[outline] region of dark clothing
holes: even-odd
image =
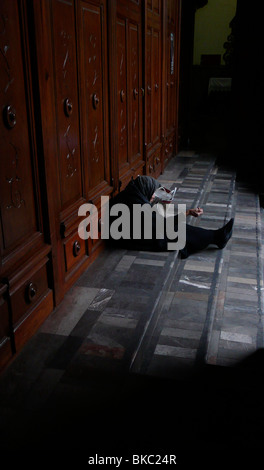
[[[162,239],[157,239],[156,226],[156,221],[157,215],[154,211],[151,215],[152,219],[151,238],[147,239],[144,236],[144,222],[143,224],[144,215],[142,212],[141,216],[141,225],[142,229],[140,238],[138,239],[133,238],[133,213],[134,205],[147,206],[151,209],[150,199],[155,191],[160,185],[154,178],[145,176],[138,176],[135,180],[131,180],[125,189],[122,191],[111,200],[109,205],[110,211],[113,206],[117,204],[124,204],[130,209],[130,239],[124,239],[122,238],[118,240],[111,239],[112,244],[128,249],[154,251],[163,251],[167,249],[167,242],[166,238]],[[110,216],[110,226],[116,219],[120,216]],[[162,219],[163,224],[165,224],[165,219],[159,215]]]
[[[147,176],[139,176],[128,184],[126,188],[122,191],[110,201],[110,213],[112,207],[116,204],[124,204],[130,209],[130,228],[129,239],[121,238],[118,240],[110,239],[115,246],[129,249],[147,251],[168,251],[168,242],[177,241],[177,237],[175,240],[169,240],[166,235],[166,218],[155,212],[152,213],[152,217],[151,238],[147,240],[144,236],[144,223],[143,225],[144,214],[141,215],[141,233],[139,239],[133,238],[133,208],[135,204],[146,205],[151,209],[150,199],[155,191],[160,185],[155,179]],[[182,259],[188,257],[188,255],[204,249],[210,244],[218,244],[221,229],[217,230],[210,230],[186,224],[186,243],[184,248],[180,250]],[[157,226],[157,220],[158,216],[162,219],[164,235],[162,239],[158,239]],[[178,217],[174,215],[174,231],[178,232]],[[117,219],[120,215],[110,216],[110,226]]]
[[[154,178],[146,176],[138,176],[134,181],[134,179],[129,182],[125,189],[118,194],[111,200],[110,204],[111,208],[114,204],[120,203],[125,204],[130,208],[132,208],[133,204],[150,204],[150,200],[155,191],[160,185]]]
[[[181,255],[183,259],[194,253],[205,249],[208,245],[213,244],[217,244],[217,234],[218,230],[205,229],[200,227],[193,226],[186,223],[186,241],[185,248],[181,251]]]
[[[144,188],[144,193],[141,186],[136,182],[138,178],[135,180],[131,180],[128,184],[125,189],[115,196],[110,202],[110,208],[115,204],[125,204],[131,209],[133,208],[133,204],[150,204],[150,199],[156,188],[154,186],[150,191],[149,187]],[[153,188],[153,192],[149,197],[149,194]]]
[[[157,181],[157,180],[152,177],[148,176],[139,176],[134,180],[127,185],[131,188],[137,188],[139,191],[147,200],[149,202],[156,189],[161,186]]]

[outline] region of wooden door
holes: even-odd
[[[145,83],[145,135],[144,139],[145,147],[146,174],[156,177],[159,176],[161,169],[161,150],[162,144],[161,121],[161,102],[162,80],[162,68],[163,64],[162,55],[162,15],[161,2],[158,0],[149,0],[145,5]]]
[[[161,142],[161,72],[162,68],[161,51],[161,30],[158,28],[153,28],[152,35],[152,40],[153,48],[152,46],[153,54],[153,78],[152,82],[153,94],[153,109],[152,132],[152,145],[154,146]]]
[[[177,151],[178,141],[178,125],[177,121],[178,113],[178,101],[179,79],[179,52],[180,30],[180,8],[181,4],[180,0],[168,0],[164,6],[164,58],[165,66],[163,95],[164,93],[163,121],[164,147],[163,168],[165,167],[172,155],[175,155]]]
[[[81,149],[84,173],[83,177],[86,199],[97,206],[99,218],[101,214],[100,199],[102,195],[109,196],[113,189],[112,184],[112,171],[110,163],[109,144],[108,73],[107,42],[107,9],[106,0],[78,0],[77,5],[77,17],[79,77],[78,83],[80,102],[81,144]],[[100,245],[100,240],[88,239],[88,256]]]
[[[41,159],[38,155],[34,122],[34,112],[32,98],[32,77],[30,69],[29,39],[27,32],[26,9],[24,1],[15,1],[3,0],[0,4],[1,31],[0,38],[0,98],[2,114],[0,122],[1,147],[0,170],[0,193],[1,215],[0,249],[1,259],[0,272],[2,284],[7,285],[7,296],[10,308],[10,327],[15,338],[16,349],[19,349],[52,309],[53,304],[51,286],[47,273],[50,266],[49,254],[51,247],[45,242],[48,238],[48,233],[44,218],[46,202],[45,196],[41,189],[41,182],[45,180],[45,175],[40,173],[42,169]]]
[[[52,54],[50,54],[50,66],[51,84],[53,95],[52,109],[47,109],[45,101],[41,103],[44,116],[52,113],[54,131],[52,136],[54,147],[54,155],[46,154],[46,164],[54,158],[55,162],[56,185],[55,189],[48,182],[48,192],[52,194],[54,199],[54,205],[49,209],[54,210],[56,219],[56,229],[58,248],[56,293],[58,298],[62,298],[70,282],[71,274],[83,265],[88,256],[88,249],[87,242],[78,236],[78,207],[86,201],[85,194],[85,183],[83,173],[84,169],[81,151],[79,103],[78,88],[78,69],[76,45],[76,37],[75,6],[74,1],[54,0],[50,2],[41,2],[40,8],[45,9],[46,15],[45,31],[49,38]],[[43,63],[39,54],[37,58],[39,62],[41,80],[44,79]],[[46,39],[40,36],[36,29],[36,38],[39,43]]]
[[[128,79],[129,113],[129,150],[130,162],[134,170],[137,166],[139,161],[143,159],[142,150],[143,150],[142,115],[143,110],[142,103],[142,50],[141,27],[141,21],[130,19],[128,23],[128,54],[129,59],[128,66]]]
[[[128,139],[129,135],[128,128],[128,98],[127,75],[128,62],[127,55],[127,42],[128,44],[127,35],[127,22],[125,18],[118,16],[116,22],[117,44],[117,117],[118,139],[118,177],[122,178],[122,175],[130,171],[130,162],[128,144]]]
[[[82,0],[77,3],[78,9],[77,19],[78,31],[79,82],[81,123],[82,127],[81,131],[82,153],[85,166],[87,169],[87,180],[84,182],[87,187],[87,197],[90,200],[101,194],[108,194],[111,190],[111,180],[109,156],[108,87],[108,76],[106,14],[107,16],[106,1],[88,1]]]
[[[147,27],[145,31],[145,92],[145,126],[144,130],[145,136],[145,148],[147,152],[151,146],[152,142],[152,109],[153,105],[152,100],[152,68],[153,70],[152,63],[153,63],[152,58],[152,53],[153,53],[152,49],[153,45],[152,38],[152,27]]]
[[[81,220],[78,214],[79,207],[88,201],[97,206],[100,213],[100,196],[110,194],[112,190],[109,157],[108,112],[108,85],[106,11],[106,0],[52,0],[34,3],[36,52],[36,59],[38,66],[41,109],[41,118],[43,122],[52,122],[53,131],[50,135],[50,128],[42,126],[45,160],[48,175],[48,195],[50,202],[50,217],[54,235],[53,244],[55,261],[54,272],[56,303],[62,299],[66,291],[94,258],[94,251],[100,244],[100,240],[85,240],[79,237],[78,228]]]
[[[119,187],[123,189],[132,176],[142,173],[144,164],[143,157],[143,96],[142,73],[142,21],[141,0],[135,1],[128,1],[118,0],[116,6],[116,24],[115,28],[116,38],[116,63],[115,61],[117,79],[116,88],[117,112],[117,132],[118,168]]]

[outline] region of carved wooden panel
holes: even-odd
[[[147,147],[151,143],[152,139],[151,127],[152,117],[152,96],[153,92],[152,85],[152,29],[148,28],[146,32],[145,47],[145,143]]]
[[[0,167],[0,227],[1,235],[0,278],[6,285],[6,291],[0,301],[0,342],[4,341],[13,354],[18,351],[25,338],[29,338],[44,319],[52,311],[53,303],[52,285],[48,280],[46,267],[45,290],[37,277],[32,276],[32,265],[49,266],[50,261],[47,256],[52,248],[45,241],[43,231],[47,236],[47,231],[43,221],[46,203],[46,192],[42,190],[45,184],[45,173],[39,174],[43,164],[41,144],[36,137],[36,128],[39,123],[35,121],[35,111],[32,87],[35,77],[32,71],[27,10],[27,2],[23,0],[2,0],[0,4],[0,104],[1,108],[0,127],[1,150]],[[0,347],[0,364],[7,359],[5,348]],[[17,343],[16,326],[19,330],[21,339]],[[26,271],[31,278],[26,278]],[[30,323],[33,328],[27,328]],[[25,327],[25,316],[27,319]],[[18,297],[15,292],[19,292]]]
[[[160,17],[161,13],[161,0],[153,0],[153,10],[154,14],[159,15]]]
[[[141,51],[141,32],[140,25],[130,22],[129,25],[129,78],[128,76],[129,84],[130,116],[129,149],[129,154],[131,162],[142,158],[142,79],[141,75],[142,71],[142,66],[141,62],[142,58]]]
[[[162,58],[161,12],[160,7],[160,1],[156,2],[152,0],[145,5],[145,17],[146,21],[145,28],[145,48],[144,53],[145,75],[144,79],[145,87],[145,119],[144,126],[145,144],[146,172],[148,174],[157,177],[159,174],[161,166],[161,148],[162,144],[161,121],[161,104],[162,82],[162,67],[163,63]]]
[[[152,56],[153,60],[153,77],[152,81],[153,95],[152,93],[153,99],[152,124],[152,141],[153,145],[161,141],[161,118],[160,114],[161,110],[161,63],[162,65],[161,56],[161,51],[160,30],[153,29],[152,34],[152,48],[153,52]]]
[[[34,167],[32,167],[33,151],[30,140],[31,134],[29,115],[29,104],[27,100],[27,85],[23,69],[22,44],[20,29],[20,21],[17,1],[2,0],[0,4],[0,105],[2,114],[0,121],[1,154],[0,163],[0,193],[2,240],[2,256],[6,256],[13,248],[27,239],[32,238],[39,228],[39,223],[36,194],[37,190],[33,183],[34,173]]]
[[[128,129],[127,102],[128,100],[127,93],[127,35],[126,20],[118,17],[117,21],[117,93],[118,117],[117,115],[118,123],[118,150],[119,172],[121,172],[124,167],[128,165]]]
[[[172,64],[174,64],[174,58],[172,55],[172,39],[170,29],[167,33],[166,42],[166,131],[172,130],[173,126],[173,114],[175,111],[173,104],[174,77],[174,73],[172,73]]]
[[[160,16],[161,14],[161,0],[147,0],[147,7],[149,11],[155,15]]]
[[[176,13],[179,1],[180,0],[167,0],[167,13],[168,23],[174,26],[176,22]]]
[[[61,209],[65,209],[71,203],[81,197],[82,193],[80,154],[78,94],[77,81],[76,44],[74,3],[72,1],[52,0],[51,5],[52,27],[52,36],[55,83],[56,117],[56,122],[57,128],[53,130],[57,135],[57,155],[53,158],[58,158],[59,166]]]
[[[108,130],[108,123],[107,62],[106,33],[106,8],[105,1],[98,2],[97,6],[93,2],[81,1],[79,5],[78,27],[79,33],[79,44],[80,70],[79,85],[81,100],[82,142],[83,146],[82,150],[84,159],[87,165],[88,191],[94,190],[101,185],[108,185],[110,177],[109,172],[109,153]]]
[[[116,28],[116,67],[117,79],[117,120],[118,160],[118,172],[120,184],[124,184],[136,172],[142,172],[143,163],[143,111],[142,62],[142,24],[141,1],[129,1],[125,2],[118,0],[117,5]]]
[[[117,9],[119,13],[126,15],[126,16],[131,18],[133,15],[133,13],[137,13],[137,14],[141,15],[141,8],[142,0],[117,0]]]
[[[147,6],[150,11],[152,11],[152,6],[153,0],[147,0]]]

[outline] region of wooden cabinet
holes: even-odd
[[[164,76],[163,99],[163,132],[164,138],[162,171],[171,157],[177,153],[178,145],[178,102],[179,80],[179,61],[180,39],[180,17],[181,1],[169,0],[163,4],[164,22],[164,41],[163,45],[164,49]]]
[[[107,22],[106,0],[90,1],[83,0],[75,1],[52,0],[51,2],[38,2],[34,4],[36,29],[35,36],[37,47],[35,59],[38,65],[39,81],[41,100],[41,113],[43,121],[52,120],[54,130],[51,136],[49,129],[42,129],[44,151],[46,155],[46,164],[50,169],[47,180],[47,188],[50,205],[56,251],[56,267],[54,271],[55,295],[57,303],[62,299],[66,291],[91,261],[95,245],[90,238],[86,240],[81,239],[78,234],[80,219],[78,212],[79,206],[87,202],[99,205],[101,195],[108,195],[112,192],[109,153],[108,90],[107,37],[106,23]],[[49,100],[44,98],[48,92]],[[47,84],[47,73],[50,79]]]
[[[79,64],[79,79],[78,83],[80,104],[81,140],[82,152],[82,156],[84,163],[84,171],[87,176],[84,180],[84,185],[88,200],[96,201],[101,194],[107,195],[112,191],[111,182],[110,163],[109,156],[108,81],[107,38],[107,9],[105,0],[95,2],[83,1],[77,3],[78,56]]]
[[[170,0],[162,2],[159,0],[148,0],[145,4],[145,50],[144,75],[145,97],[145,110],[144,135],[146,170],[146,174],[157,178],[164,169],[170,158],[177,153],[178,137],[177,120],[178,98],[178,87],[179,89],[178,77],[179,73],[180,7],[181,2],[178,0]]]
[[[50,257],[51,247],[49,243],[45,226],[45,195],[41,190],[41,161],[37,158],[39,149],[36,138],[32,91],[32,78],[30,60],[26,10],[24,2],[4,0],[0,4],[1,27],[0,42],[0,97],[2,113],[0,123],[1,144],[0,175],[1,226],[0,241],[1,258],[0,273],[2,283],[6,286],[5,301],[1,297],[1,336],[7,338],[7,304],[9,308],[9,334],[14,338],[13,349],[19,349],[51,311],[53,307],[51,284],[47,278],[47,271],[51,264]],[[46,270],[46,274],[35,275],[40,265]],[[30,289],[30,285],[34,286],[34,293]],[[45,289],[42,283],[45,275]]]
[[[110,15],[112,23],[110,29],[110,55],[111,59],[110,68],[116,75],[116,79],[112,81],[112,98],[110,102],[114,109],[116,109],[116,116],[113,116],[113,131],[115,135],[115,147],[117,155],[116,162],[116,168],[118,181],[114,183],[118,190],[123,189],[131,178],[138,174],[142,174],[144,165],[143,154],[143,97],[144,93],[143,89],[142,68],[142,5],[141,0],[135,1],[130,0],[126,1],[122,0],[118,0],[110,3]]]
[[[112,196],[125,187],[132,177],[142,174],[158,177],[166,163],[177,147],[177,101],[179,0],[1,0],[0,5],[0,99],[1,107],[0,130],[1,141],[0,180],[0,368],[4,365],[23,345],[64,296],[66,292],[103,248],[100,233],[101,196]],[[81,220],[77,212],[84,202],[96,205],[99,215],[97,239],[80,239],[78,228]]]
[[[144,140],[146,167],[146,174],[157,178],[161,171],[162,130],[161,125],[161,107],[162,85],[162,70],[163,66],[162,47],[162,8],[160,0],[149,0],[145,5],[145,51],[144,55],[145,59],[145,72],[144,76],[145,82],[145,107]]]

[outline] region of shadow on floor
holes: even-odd
[[[92,398],[88,391],[88,378],[80,384],[82,393],[78,394],[78,383],[75,395],[70,393],[53,400],[40,412],[23,412],[11,431],[12,435],[5,434],[2,438],[2,446],[8,449],[17,450],[54,451],[54,456],[64,458],[67,452],[78,451],[79,456],[84,452],[86,457],[94,455],[108,455],[157,454],[164,453],[182,456],[182,462],[186,464],[197,457],[198,453],[204,452],[203,463],[213,450],[221,450],[220,459],[232,454],[239,458],[248,449],[261,449],[263,444],[264,412],[263,408],[264,384],[264,350],[260,349],[233,368],[208,366],[197,369],[182,380],[165,379],[129,374],[123,376],[104,373],[89,377],[98,380],[104,392],[108,383],[119,382],[119,393],[111,392],[102,401],[100,395]],[[181,451],[190,451],[182,455]],[[193,455],[191,450],[197,450]]]

